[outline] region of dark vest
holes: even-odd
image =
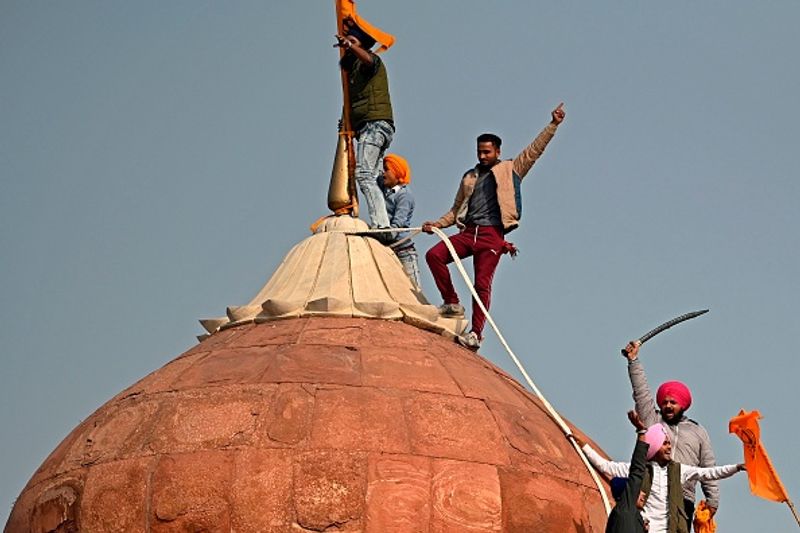
[[[672,461],[667,466],[668,493],[667,498],[668,516],[667,527],[668,533],[689,533],[689,522],[684,505],[683,493],[680,474],[681,473],[680,464]],[[641,489],[647,496],[649,496],[652,484],[653,466],[648,463]]]
[[[350,88],[349,94],[351,109],[351,122],[353,129],[357,132],[367,122],[381,120],[393,121],[393,116],[386,69],[382,61],[378,59],[378,69],[373,76],[372,69],[358,61],[355,62],[353,68],[349,70]]]

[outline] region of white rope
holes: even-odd
[[[438,228],[432,227],[433,232],[440,238],[447,248],[456,266],[472,295],[474,300],[486,316],[487,320],[497,335],[501,343],[523,376],[531,389],[541,401],[550,416],[556,423],[571,443],[583,462],[597,486],[599,491],[607,514],[610,514],[611,506],[601,480],[577,442],[570,428],[541,392],[530,377],[522,364],[508,344],[497,325],[479,297],[474,286],[448,236]],[[410,228],[384,228],[345,233],[358,234],[409,231],[419,232],[423,230],[420,226]]]

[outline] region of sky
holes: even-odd
[[[503,156],[512,158],[543,128],[553,107],[564,101],[567,119],[523,185],[524,211],[521,228],[508,236],[522,252],[514,262],[504,256],[495,277],[491,313],[539,388],[554,406],[620,461],[630,457],[634,436],[624,413],[633,406],[621,346],[679,313],[708,308],[711,312],[652,339],[640,352],[651,383],[682,379],[695,393],[689,414],[708,429],[720,464],[742,462],[741,443],[727,432],[727,421],[741,409],[761,411],[763,441],[792,498],[800,498],[796,398],[800,249],[798,235],[800,192],[796,163],[800,100],[797,36],[800,4],[791,1],[591,2],[361,0],[359,14],[398,37],[386,55],[397,128],[391,149],[410,161],[417,223],[438,217],[450,207],[461,173],[475,164],[475,136],[488,130],[503,137]],[[48,2],[0,1],[0,361],[0,524],[31,475],[67,433],[112,396],[193,346],[202,330],[196,319],[224,314],[225,306],[245,304],[267,280],[291,247],[309,235],[308,226],[324,213],[341,103],[332,1],[291,2],[178,0]],[[744,474],[722,482],[720,532],[796,531],[789,508],[751,496]],[[490,331],[481,353],[516,376],[520,376]],[[423,288],[430,301],[440,303],[432,278],[423,263]],[[423,235],[416,242],[423,253],[435,240]]]

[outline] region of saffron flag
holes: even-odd
[[[711,510],[705,499],[700,501],[698,507],[696,508],[693,523],[695,533],[716,533],[717,527],[716,521],[711,515]]]
[[[760,440],[760,430],[758,420],[762,417],[758,411],[747,412],[740,410],[739,414],[731,419],[729,423],[729,433],[735,433],[744,443],[744,457],[750,485],[751,492],[755,495],[771,501],[782,502],[787,502],[789,498],[786,490],[779,478]]]
[[[387,50],[395,43],[395,37],[374,26],[357,14],[354,0],[336,0],[337,19],[340,24],[339,28],[341,31],[341,22],[347,19],[351,19],[357,26],[381,45],[377,50],[378,53]]]

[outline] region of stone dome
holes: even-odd
[[[603,532],[606,517],[598,489],[569,443],[534,396],[494,365],[443,336],[400,321],[346,317],[301,317],[236,325],[221,330],[110,400],[72,431],[38,469],[17,500],[5,529],[7,533],[70,531],[316,532],[347,531],[388,532]]]

